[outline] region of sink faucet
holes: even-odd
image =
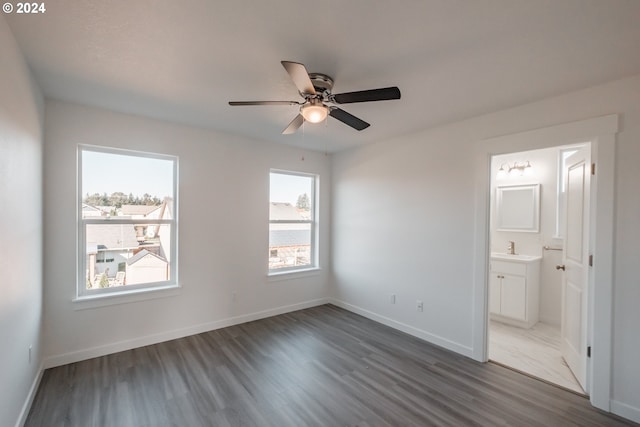
[[[513,241],[509,241],[508,246],[508,254],[511,255],[515,255],[515,242]]]

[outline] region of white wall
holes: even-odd
[[[485,261],[476,259],[474,248],[475,188],[479,166],[472,155],[478,142],[486,138],[616,113],[621,114],[621,130],[617,137],[614,311],[612,390],[612,411],[640,421],[640,371],[636,362],[640,349],[637,327],[640,323],[640,285],[637,272],[640,235],[640,201],[637,190],[640,172],[640,75],[630,78],[511,109],[397,138],[335,155],[333,164],[332,239],[333,279],[332,294],[342,305],[409,331],[449,348],[471,355],[475,351],[472,338],[474,263]],[[416,299],[424,300],[424,313],[418,313],[415,308]],[[392,293],[398,294],[397,304],[391,305],[387,296]]]
[[[496,213],[495,205],[496,186],[531,184],[540,184],[540,229],[539,233],[497,231],[495,225],[495,217],[492,217],[490,242],[492,252],[506,253],[509,240],[516,243],[516,252],[520,254],[538,255],[543,257],[540,266],[540,286],[539,321],[560,327],[561,317],[561,280],[562,276],[555,266],[562,263],[562,251],[543,251],[543,246],[562,248],[562,240],[554,238],[556,229],[557,185],[557,161],[559,149],[555,148],[544,149],[494,156],[491,169],[491,204],[492,214]],[[519,173],[503,176],[498,176],[498,170],[503,163],[526,163],[528,160],[532,166],[529,172],[521,176]]]
[[[261,141],[254,141],[221,133],[61,102],[46,101],[44,174],[45,178],[45,353],[48,366],[55,365],[198,332],[257,317],[324,302],[327,295],[330,173],[329,158],[323,154]],[[104,307],[78,310],[79,304],[72,302],[76,284],[76,152],[78,144],[93,144],[175,155],[179,157],[179,279],[182,289],[178,295]],[[320,174],[320,272],[288,280],[269,281],[266,274],[268,256],[269,168]]]
[[[28,408],[25,404],[32,394],[32,387],[37,384],[41,362],[42,268],[42,136],[43,100],[39,90],[30,77],[30,73],[4,18],[0,16],[0,56],[2,64],[0,70],[0,308],[0,426],[11,426],[21,422]],[[29,346],[32,346],[32,360],[29,362]]]

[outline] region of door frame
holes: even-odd
[[[475,152],[476,178],[476,209],[474,261],[473,310],[473,338],[472,358],[482,362],[488,361],[488,327],[489,317],[488,302],[490,239],[489,211],[490,207],[491,157],[496,155],[590,142],[591,146],[591,161],[596,164],[596,174],[591,176],[590,221],[589,245],[594,259],[594,266],[590,268],[588,279],[588,331],[587,344],[592,347],[591,358],[587,361],[588,391],[592,405],[610,413],[611,389],[613,271],[615,137],[619,127],[619,116],[614,114],[482,140],[477,143]]]

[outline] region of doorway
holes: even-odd
[[[588,376],[586,370],[586,349],[588,317],[588,277],[575,265],[570,266],[571,280],[564,266],[575,258],[581,261],[587,257],[590,227],[588,222],[589,200],[574,197],[585,194],[585,187],[574,188],[578,181],[570,177],[580,171],[588,194],[590,175],[590,142],[496,155],[491,157],[489,264],[488,356],[489,360],[580,394],[585,394]],[[568,257],[567,244],[572,249],[579,256]],[[574,158],[578,152],[588,154],[578,162]]]
[[[591,197],[590,246],[594,261],[589,270],[588,312],[591,322],[588,329],[587,344],[592,350],[587,362],[587,376],[586,391],[593,406],[605,411],[611,411],[611,392],[613,275],[615,142],[619,126],[619,115],[612,114],[484,139],[476,145],[476,181],[475,248],[473,313],[473,346],[470,350],[473,358],[482,362],[489,361],[489,293],[488,289],[490,248],[489,242],[490,226],[490,164],[493,155],[540,149],[591,141],[591,158],[596,167],[596,172],[591,179],[591,194],[598,197]]]

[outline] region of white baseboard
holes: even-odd
[[[465,346],[439,336],[392,319],[348,303],[330,297],[329,302],[339,307],[388,326],[424,340],[428,342],[468,357],[472,358],[473,350],[471,347]]]
[[[18,427],[22,427],[25,423],[29,413],[31,406],[36,394],[42,378],[45,369],[43,363],[41,363],[38,369],[38,371],[33,381],[26,399],[23,405],[15,426]]]
[[[44,369],[50,368],[128,350],[197,334],[273,316],[329,303],[329,298],[321,298],[290,305],[282,306],[271,309],[228,318],[155,334],[81,350],[47,357],[44,361]]]
[[[612,400],[610,403],[610,408],[612,413],[636,422],[640,423],[640,408],[635,407],[618,401]]]

